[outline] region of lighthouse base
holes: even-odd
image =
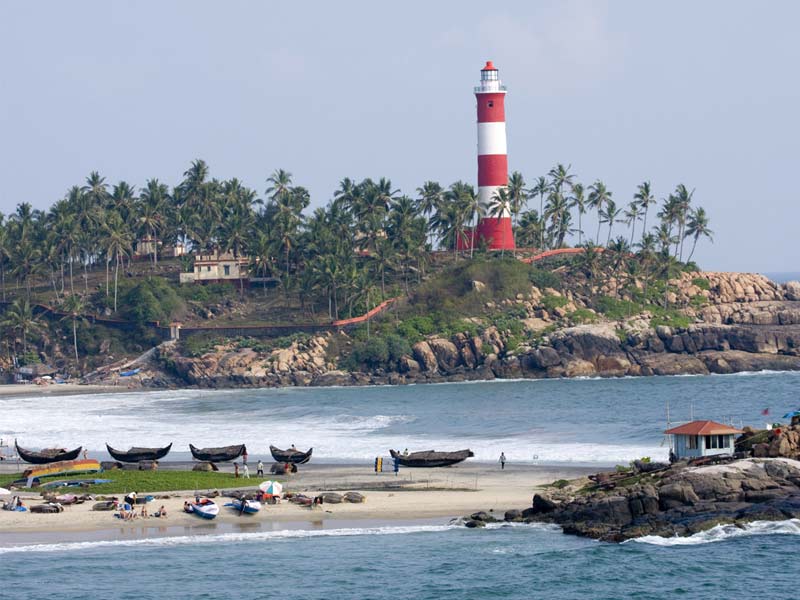
[[[499,218],[489,217],[480,220],[476,228],[465,231],[465,237],[458,240],[457,247],[460,250],[467,250],[485,245],[488,250],[514,250],[515,246],[511,218],[507,217]]]

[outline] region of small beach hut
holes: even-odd
[[[743,432],[731,426],[708,420],[698,420],[666,430],[665,433],[670,436],[670,448],[671,456],[676,460],[687,458],[696,458],[715,455],[732,455],[734,451],[734,437]]]

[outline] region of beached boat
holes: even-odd
[[[217,504],[208,498],[199,499],[199,502],[190,502],[185,510],[189,513],[194,514],[202,518],[210,520],[215,518],[219,512],[219,508]]]
[[[231,461],[247,453],[245,444],[221,447],[197,448],[189,443],[190,450],[194,458],[201,461],[212,462],[220,462]]]
[[[54,448],[37,451],[28,450],[20,447],[15,440],[16,449],[19,456],[23,461],[33,464],[47,464],[62,461],[76,460],[82,451],[82,447],[78,447],[72,450]]]
[[[467,449],[453,452],[423,451],[406,454],[402,454],[394,450],[390,450],[390,455],[399,462],[401,466],[423,468],[438,467],[454,465],[474,456],[474,454],[471,450]]]
[[[260,502],[255,500],[236,499],[231,502],[225,504],[224,506],[229,507],[240,513],[249,514],[255,514],[260,511],[262,506]]]
[[[165,457],[171,449],[172,443],[165,447],[159,448],[132,447],[127,451],[116,450],[106,443],[108,453],[116,460],[122,462],[134,463],[142,461],[155,461]]]
[[[30,480],[37,479],[41,477],[66,474],[71,474],[91,472],[97,472],[101,470],[101,465],[97,460],[91,459],[83,460],[61,461],[27,469],[23,473],[23,478]]]
[[[302,452],[295,449],[282,450],[274,446],[270,445],[270,451],[274,460],[279,463],[304,464],[310,460],[313,450],[311,447],[307,452]]]

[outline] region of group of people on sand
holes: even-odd
[[[150,515],[147,509],[147,503],[142,504],[138,516],[136,510],[137,494],[134,490],[124,497],[124,501],[120,506],[118,503],[118,510],[117,517],[125,521],[131,521],[137,518],[151,518],[149,517],[163,518],[167,518],[167,512],[164,504],[154,514]]]
[[[3,502],[2,509],[10,511],[14,511],[25,507],[23,501],[20,497],[15,495],[9,502]]]

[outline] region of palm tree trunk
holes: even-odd
[[[644,218],[643,222],[642,237],[646,234],[647,230],[646,226],[647,222],[648,207],[646,204],[645,209]]]
[[[699,236],[694,236],[692,247],[690,254],[687,259],[687,263],[690,262],[694,253]]]
[[[73,316],[73,338],[75,357],[76,363],[76,367],[79,360],[77,344],[77,320]]]
[[[120,261],[118,252],[116,254],[114,278],[114,312],[117,313],[117,307],[118,285],[118,275],[119,265]]]
[[[580,209],[579,209],[578,213],[579,217],[579,227],[578,231],[579,237],[579,244],[577,245],[581,246],[582,244],[582,213]]]
[[[74,294],[74,287],[73,266],[73,262],[71,257],[69,263],[70,282],[70,286],[71,294]]]
[[[110,257],[106,257],[106,297],[108,297],[110,292],[109,291],[109,273]]]

